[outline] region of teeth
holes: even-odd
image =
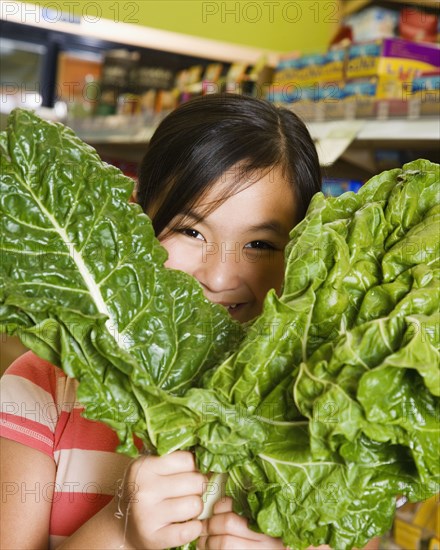
[[[227,307],[230,309],[235,309],[237,306],[237,304],[233,304]]]

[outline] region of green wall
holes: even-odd
[[[240,0],[213,1],[207,0],[106,0],[102,1],[80,0],[34,0],[33,3],[60,11],[71,12],[93,20],[99,17],[161,29],[283,52],[298,50],[304,53],[321,52],[325,50],[336,29],[340,17],[339,0],[260,0],[256,1]]]

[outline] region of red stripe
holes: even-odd
[[[103,423],[88,420],[80,416],[84,408],[76,408],[71,412],[61,412],[59,420],[57,424],[55,436],[55,450],[78,448],[86,450],[114,451],[119,443],[119,439],[113,429]],[[52,395],[55,402],[56,396],[56,384],[59,377],[67,378],[61,369],[38,357],[32,352],[27,352],[15,361],[6,372],[26,379],[39,386]],[[143,446],[142,441],[135,436],[135,445],[140,451]],[[83,430],[87,434],[85,437]]]
[[[81,416],[82,409],[74,409],[70,414],[66,412],[62,412],[55,433],[55,450],[78,448],[78,449],[89,450],[107,451],[114,452],[119,442],[116,432],[102,422],[93,421],[86,419]]]
[[[29,351],[13,362],[6,372],[8,374],[19,376],[32,382],[39,386],[50,394],[55,398],[56,394],[56,382],[59,377],[66,377],[62,370],[35,355],[34,353]]]
[[[50,534],[60,536],[69,536],[105,506],[114,496],[94,493],[85,490],[82,492],[69,492],[55,493],[53,498],[54,500],[52,510],[50,528]],[[93,490],[93,484],[89,489]]]
[[[115,431],[103,422],[89,420],[80,415],[83,409],[74,409],[70,414],[66,412],[62,412],[55,432],[55,450],[70,449],[74,448],[86,450],[94,450],[110,452],[115,452],[116,448],[119,444],[119,439]],[[140,452],[143,447],[143,443],[141,439],[134,435],[134,443]]]
[[[41,451],[53,458],[53,434],[49,428],[37,422],[23,417],[4,413],[0,413],[0,436],[23,444]]]

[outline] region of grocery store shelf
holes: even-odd
[[[354,163],[359,157],[359,150],[354,157],[346,152],[353,147],[358,148],[362,147],[368,156],[368,152],[376,146],[384,144],[407,148],[434,147],[440,140],[440,121],[434,118],[416,119],[363,120],[359,119],[347,120],[338,120],[323,122],[308,122],[307,126],[316,144],[322,167],[332,165],[336,160],[345,155],[347,160]],[[105,149],[106,153],[114,149],[120,148],[119,153],[125,157],[130,151],[130,159],[135,160],[144,149],[161,118],[155,119],[153,124],[148,124],[142,117],[110,116],[67,122],[83,140],[101,150]],[[361,158],[360,163],[366,162]]]
[[[265,54],[268,66],[276,66],[279,56],[279,52],[266,49],[247,46],[158,29],[125,22],[119,22],[91,16],[85,17],[74,16],[70,11],[66,13],[62,12],[62,3],[52,2],[46,7],[35,5],[31,3],[2,0],[0,4],[0,19],[10,22],[19,23],[76,35],[91,37],[127,45],[153,49],[162,51],[194,56],[198,58],[215,59],[221,62],[238,62],[254,64]],[[75,2],[69,2],[65,5],[75,5]]]
[[[385,144],[389,146],[415,148],[419,145],[424,147],[436,145],[440,139],[440,120],[433,118],[412,120],[408,119],[370,120],[342,120],[318,123],[312,122],[307,124],[310,133],[316,144],[321,165],[326,166],[332,165],[336,160],[345,154],[352,145],[365,148],[360,162],[364,164],[369,151],[376,146]],[[358,152],[355,156],[347,154],[345,159],[356,163],[355,159],[360,157]]]
[[[305,122],[316,144],[320,160],[321,166],[330,166],[342,157],[348,162],[362,166],[371,166],[372,152],[377,147],[418,150],[437,149],[440,141],[440,119],[435,116],[415,119],[405,118],[391,118],[386,120],[370,119],[347,119],[318,122]],[[67,126],[71,127],[80,138],[107,155],[113,154],[122,158],[133,161],[140,159],[159,122],[167,113],[165,112],[157,115],[118,115],[62,120]],[[45,118],[56,120],[56,113],[49,109],[40,109],[39,114]]]
[[[383,120],[369,119],[338,120],[319,122],[310,122],[306,123],[314,140],[333,139],[346,139],[366,141],[412,141],[421,140],[434,142],[440,140],[440,120],[433,118],[407,119],[393,119]],[[86,141],[105,143],[141,143],[149,140],[162,116],[155,117],[152,123],[148,123],[142,116],[135,116],[113,115],[115,116],[99,117],[67,121],[67,125],[73,128],[78,135]]]
[[[356,139],[368,141],[374,140],[407,141],[423,140],[430,141],[436,141],[440,140],[440,120],[436,119],[400,120],[376,121],[369,121],[362,129]]]
[[[355,140],[370,141],[386,140],[395,141],[412,141],[419,140],[436,141],[440,140],[440,120],[433,118],[413,119],[363,120],[341,120],[325,122],[312,122],[307,124],[311,134],[314,139],[335,138],[343,136],[345,132],[353,127],[353,122],[359,128],[355,136]]]
[[[369,5],[374,4],[374,0],[340,0],[342,11],[342,16],[344,17],[356,12]],[[398,4],[414,5],[414,7],[423,7],[434,8],[438,9],[438,0],[387,0],[391,3]]]

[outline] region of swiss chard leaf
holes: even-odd
[[[180,272],[164,269],[165,252],[154,237],[150,220],[129,200],[133,183],[99,159],[95,151],[61,125],[44,122],[30,112],[16,110],[0,140],[1,162],[0,329],[18,334],[31,349],[80,380],[79,396],[88,417],[106,422],[118,432],[123,453],[136,454],[133,432],[160,454],[192,447],[202,471],[229,472],[227,491],[234,499],[236,510],[250,519],[252,526],[296,548],[325,543],[339,549],[361,546],[390,527],[398,494],[420,501],[437,492],[440,485],[439,456],[439,211],[440,187],[439,166],[422,159],[372,178],[357,194],[349,193],[333,199],[316,194],[304,219],[292,232],[286,255],[285,283],[281,296],[270,290],[261,313],[244,335],[225,310],[206,301],[196,280]]]
[[[141,409],[132,388],[158,387],[181,395],[208,369],[218,362],[241,333],[240,328],[230,318],[225,309],[206,300],[198,283],[184,273],[165,269],[166,252],[155,238],[151,223],[138,205],[129,202],[134,182],[113,167],[102,162],[94,149],[80,141],[71,130],[61,125],[42,121],[31,112],[16,110],[10,116],[8,128],[1,141],[1,251],[0,322],[9,333],[17,332],[28,347],[80,380],[78,397],[85,406],[88,418],[103,420],[116,428],[125,452],[137,454],[132,439],[132,430],[149,442]]]

